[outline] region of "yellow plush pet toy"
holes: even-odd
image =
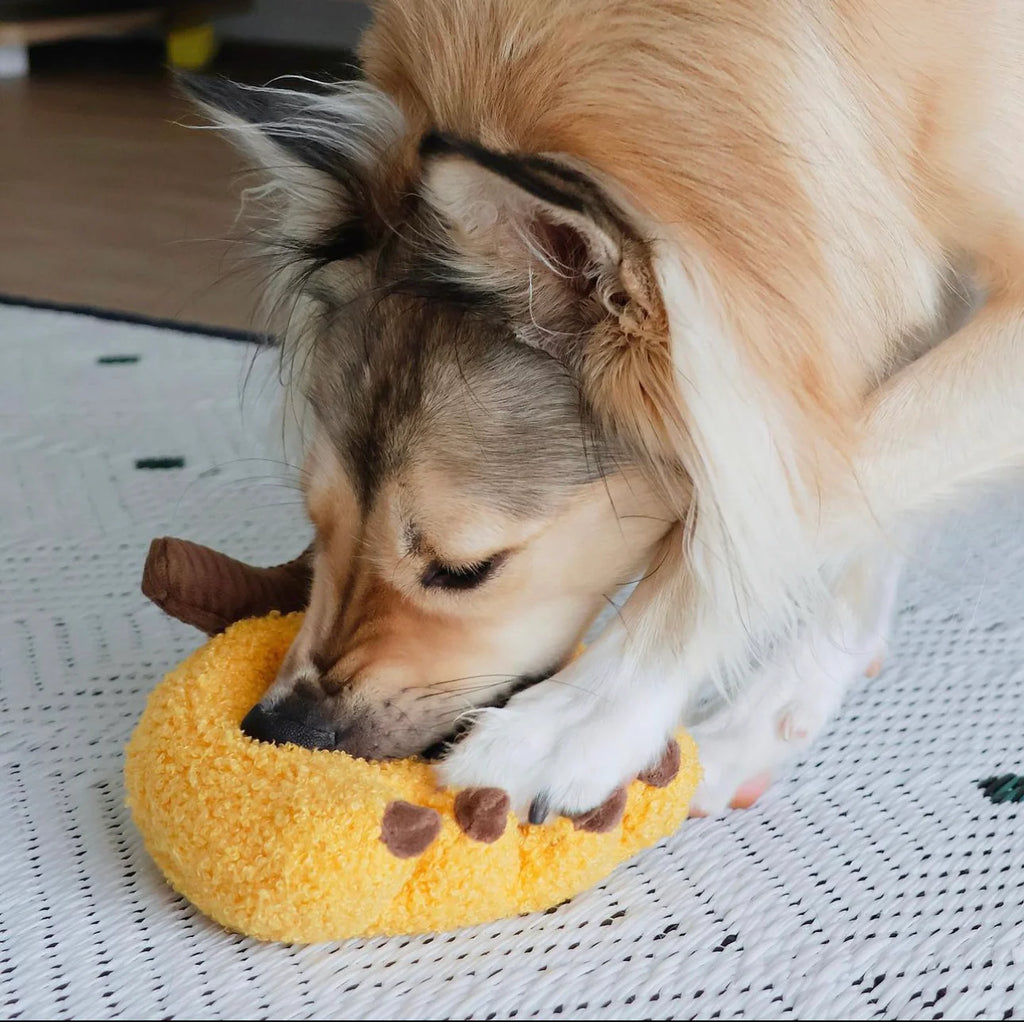
[[[428,764],[421,759],[369,762],[338,752],[262,743],[243,735],[239,722],[269,686],[299,626],[308,588],[308,559],[259,570],[187,541],[161,539],[151,545],[142,590],[167,612],[215,636],[158,684],[128,745],[125,772],[129,805],[147,848],[173,887],[223,926],[259,938],[297,943],[444,930],[556,905],[605,877],[617,864],[673,832],[684,819],[699,776],[696,748],[685,734],[669,746],[660,763],[585,816],[525,827],[510,813],[507,795],[496,789],[439,791]]]

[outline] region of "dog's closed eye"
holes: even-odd
[[[428,589],[465,590],[476,588],[489,578],[502,560],[504,555],[496,555],[470,565],[447,565],[435,560],[430,563],[420,579],[421,585]]]

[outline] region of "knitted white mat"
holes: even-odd
[[[252,350],[245,344],[60,312],[0,306],[0,1017],[7,1018],[880,1018],[1008,1018],[1024,1016],[1024,804],[991,802],[977,781],[1024,770],[1024,489],[1007,486],[947,520],[917,554],[904,590],[892,654],[881,676],[852,695],[841,718],[810,756],[750,811],[691,823],[592,890],[556,910],[444,935],[295,948],[258,943],[223,931],[170,891],[148,859],[123,805],[122,748],[157,678],[198,643],[198,634],[167,619],[139,595],[138,580],[149,538],[165,532],[211,543],[235,555],[268,563],[295,555],[307,540],[295,491],[283,486],[271,452],[255,382],[239,400]],[[136,469],[144,458],[184,458],[179,469]],[[135,362],[99,363],[102,356],[138,356]]]

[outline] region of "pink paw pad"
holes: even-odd
[[[768,774],[761,774],[747,781],[738,788],[729,804],[730,808],[737,809],[747,809],[755,804],[771,785],[773,778]]]

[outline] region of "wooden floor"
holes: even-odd
[[[218,326],[252,328],[259,281],[248,244],[227,241],[244,233],[232,228],[242,185],[242,162],[214,132],[188,130],[177,121],[199,122],[174,94],[166,77],[156,68],[145,72],[43,71],[24,80],[0,81],[0,294],[87,305]]]

